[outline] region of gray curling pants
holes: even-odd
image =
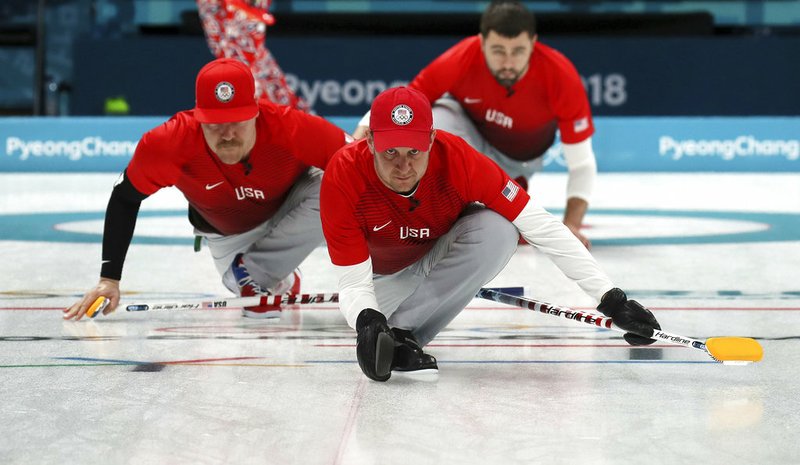
[[[313,250],[323,242],[319,208],[319,195],[322,171],[312,167],[308,172],[301,176],[291,189],[285,201],[272,217],[252,230],[240,234],[225,236],[194,231],[206,239],[217,269],[222,276],[222,282],[231,291],[238,294],[238,287],[230,270],[231,263],[238,253],[243,253],[244,264],[252,278],[262,287],[270,288],[291,274]]]
[[[387,317],[390,326],[410,330],[422,346],[426,345],[456,317],[471,301],[479,289],[496,276],[505,266],[516,250],[519,234],[515,226],[495,211],[472,205],[456,222],[449,232],[438,240],[435,245],[421,260],[392,275],[374,275],[374,287],[380,308]]]
[[[534,173],[542,171],[543,157],[539,157],[531,161],[524,162],[510,158],[490,144],[480,133],[462,107],[456,100],[446,95],[435,102],[433,108],[434,127],[457,135],[465,140],[468,144],[494,161],[512,178],[516,178],[522,176],[529,180]]]

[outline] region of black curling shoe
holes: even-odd
[[[424,352],[410,331],[396,328],[392,328],[395,341],[394,355],[391,370],[399,372],[405,372],[411,374],[434,374],[438,373],[438,367],[436,359],[431,355]]]

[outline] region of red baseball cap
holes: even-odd
[[[248,66],[238,60],[230,58],[221,58],[208,63],[199,71],[196,81],[196,104],[194,110],[194,117],[201,123],[207,123],[216,124],[238,122],[248,120],[257,116],[259,110],[255,97],[255,83],[254,78]]]
[[[430,150],[431,140],[431,132],[433,128],[433,117],[430,103],[426,96],[418,90],[407,87],[395,87],[386,90],[377,96],[372,103],[370,117],[369,128],[373,135],[374,147],[377,152],[382,152],[390,148],[399,147],[408,147],[424,152]]]

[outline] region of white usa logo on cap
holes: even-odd
[[[407,105],[401,104],[393,108],[391,115],[391,119],[395,124],[403,126],[409,124],[413,119],[413,111]]]
[[[233,97],[235,93],[234,87],[229,83],[224,81],[219,83],[218,83],[215,89],[215,95],[218,101],[225,103],[229,102]]]

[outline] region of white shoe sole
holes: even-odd
[[[394,375],[418,376],[425,376],[425,377],[438,375],[438,368],[434,369],[425,369],[410,371],[391,370]]]

